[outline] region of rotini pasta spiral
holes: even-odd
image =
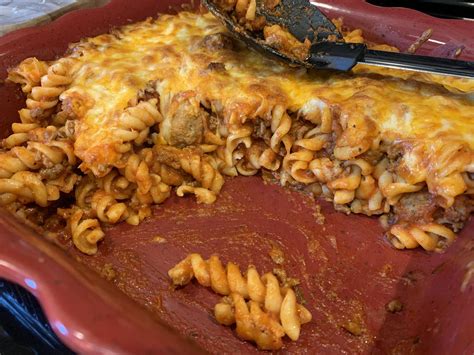
[[[333,153],[336,159],[341,160],[350,160],[366,152],[371,148],[373,140],[377,138],[377,128],[373,121],[362,115],[352,113],[360,110],[354,109],[354,110],[341,113],[340,118],[340,122],[343,128],[344,128],[337,140]]]
[[[37,123],[12,123],[12,129],[13,133],[6,138],[1,141],[1,146],[4,148],[10,149],[16,146],[20,146],[26,142],[30,139],[30,132],[40,127]]]
[[[137,184],[139,191],[144,194],[148,192],[152,186],[153,183],[149,167],[152,163],[153,157],[153,153],[151,149],[143,149],[137,154],[131,154],[126,158],[125,163],[123,168],[119,169],[122,175],[129,181]]]
[[[227,176],[231,176],[233,177],[238,176],[238,172],[236,166],[229,166],[226,162],[226,148],[221,146],[217,148],[217,149],[211,156],[210,154],[211,159],[211,163],[216,170]],[[233,158],[232,156],[232,160],[233,162]]]
[[[133,197],[142,204],[144,205],[159,204],[163,202],[170,196],[171,190],[170,186],[162,182],[161,177],[155,174],[151,174],[150,177],[151,184],[150,188],[146,193],[141,191],[138,189]]]
[[[5,179],[0,179],[0,194],[8,194],[16,196],[17,199],[23,203],[35,202],[38,205],[42,207],[46,207],[50,201],[54,201],[59,199],[59,189],[55,186],[43,182],[39,175],[29,171],[19,171],[9,178]]]
[[[319,127],[316,127],[306,132],[302,138],[295,141],[293,145],[296,147],[300,147],[307,150],[315,152],[319,151],[329,142],[330,138],[329,134],[325,133],[322,133]]]
[[[74,63],[74,59],[70,58],[62,58],[52,64],[48,69],[46,74],[40,78],[40,85],[33,87],[30,92],[26,101],[26,108],[19,111],[23,123],[35,122],[40,121],[49,117],[58,103],[60,95],[72,81],[71,72]]]
[[[27,147],[14,147],[7,152],[3,153],[0,153],[0,178],[10,178],[15,172],[30,170],[37,170],[41,168],[49,168],[55,165],[64,163],[72,166],[76,166],[76,157],[74,153],[72,141],[55,141],[57,140],[46,143],[42,143],[33,141],[29,141]]]
[[[284,139],[284,138],[290,130],[292,121],[284,108],[280,105],[276,105],[273,109],[272,113],[271,126],[272,136],[270,141],[270,145],[272,149],[278,153],[280,144],[283,141],[285,144],[285,148],[288,153],[290,146]]]
[[[167,165],[174,169],[178,169],[190,175],[200,186],[195,186],[210,190],[215,194],[216,194],[221,190],[224,180],[217,168],[215,159],[202,153],[199,149],[188,148],[180,149],[168,146],[155,146],[153,150],[158,163]],[[187,188],[180,190],[184,193]]]
[[[234,150],[242,143],[247,149],[252,145],[251,136],[252,131],[252,127],[247,125],[237,128],[239,129],[232,129],[226,140],[225,155],[225,162],[228,167],[234,166],[233,155]]]
[[[8,80],[15,83],[22,85],[22,91],[27,94],[31,93],[32,88],[38,86],[42,77],[47,74],[48,69],[48,65],[45,61],[41,61],[34,57],[23,60],[23,61],[16,67],[8,71]]]
[[[248,267],[245,279],[238,266],[230,261],[225,269],[219,258],[215,255],[211,256],[207,262],[198,254],[191,254],[167,272],[175,285],[184,286],[194,278],[202,285],[206,287],[210,287],[217,293],[225,296],[231,293],[235,293],[239,294],[246,299],[250,299],[265,305],[265,309],[276,314],[280,312],[282,300],[282,291],[280,287],[278,279],[271,273],[267,273],[261,277],[253,266]]]
[[[391,227],[389,234],[389,239],[395,248],[400,249],[412,249],[421,246],[426,250],[431,251],[440,251],[453,242],[456,237],[455,233],[443,225],[434,223],[429,223],[427,224],[419,224],[415,225],[397,224]]]
[[[295,180],[302,183],[309,184],[316,182],[318,179],[309,168],[310,163],[314,157],[314,153],[309,150],[303,149],[296,152],[291,153],[285,156],[283,163],[284,168],[291,176]]]
[[[361,180],[361,168],[357,165],[351,165],[348,169],[349,171],[346,176],[340,177],[336,179],[331,181],[327,184],[330,189],[334,191],[334,203],[339,204],[346,204],[352,202],[355,197],[355,190],[359,187]]]
[[[177,195],[194,194],[199,203],[215,202],[224,182],[223,176],[259,175],[333,201],[337,210],[372,215],[382,214],[392,242],[398,249],[418,246],[436,251],[454,238],[444,227],[458,231],[472,213],[472,196],[474,192],[474,154],[470,140],[472,103],[459,92],[446,94],[441,87],[413,84],[408,77],[395,80],[357,74],[349,76],[309,75],[305,68],[269,67],[266,62],[241,49],[227,34],[219,32],[208,16],[183,13],[116,30],[112,33],[85,40],[73,46],[66,57],[47,62],[30,57],[8,72],[8,80],[20,85],[26,97],[26,107],[19,111],[20,120],[11,126],[12,134],[0,141],[0,203],[15,213],[35,206],[38,226],[54,207],[84,210],[75,227],[86,220],[84,233],[95,231],[99,223],[127,222],[137,224],[152,213],[151,206],[167,199],[175,186]],[[281,27],[267,24],[258,12],[256,0],[218,0],[219,4],[234,15],[246,29],[259,31],[267,43],[298,57],[308,51],[309,40],[301,44]],[[143,30],[165,35],[142,41],[138,50],[129,46],[130,40]],[[356,42],[363,41],[362,32],[357,30],[344,34]],[[81,245],[83,250],[97,250],[93,242]],[[264,3],[270,9],[278,5],[278,0]],[[192,30],[175,35],[180,27]],[[171,45],[176,38],[181,42],[178,46]]]
[[[330,108],[322,99],[314,98],[305,103],[301,108],[298,113],[302,118],[316,125],[320,133],[332,133],[332,113]]]
[[[178,187],[176,192],[177,196],[182,197],[186,194],[189,193],[194,194],[198,203],[210,204],[214,203],[217,198],[216,194],[212,191],[204,188],[197,187],[186,185],[182,185]]]
[[[309,168],[314,175],[317,179],[317,181],[323,183],[327,183],[333,180],[343,172],[343,168],[340,161],[334,160],[328,158],[322,157],[324,158],[317,158],[312,160],[309,164]]]
[[[30,150],[25,147],[15,147],[8,151],[4,153],[0,153],[0,178],[9,178],[18,171],[33,170],[38,170],[41,166],[40,162],[36,160],[36,155]]]
[[[134,188],[133,183],[125,177],[121,175],[118,171],[114,169],[110,173],[103,177],[97,180],[97,186],[115,199],[120,200],[131,198]]]
[[[254,341],[260,349],[267,350],[276,350],[282,347],[281,338],[286,334],[290,339],[294,341],[298,340],[301,329],[301,325],[310,322],[312,318],[311,313],[305,308],[296,302],[296,295],[292,289],[286,289],[279,314],[263,310],[259,302],[251,300],[247,303],[242,295],[235,293],[231,293],[230,297],[225,297],[214,307],[214,313],[217,321],[222,324],[227,325],[236,324],[236,329],[238,336],[245,340]]]
[[[78,185],[75,190],[75,200],[78,207],[82,209],[86,209],[90,208],[91,200],[92,196],[94,192],[97,188],[97,183],[95,179],[88,175],[83,177]]]
[[[128,142],[132,141],[138,145],[142,145],[147,138],[148,140],[149,131],[150,127],[161,122],[163,118],[157,107],[158,101],[157,99],[149,99],[151,100],[139,102],[136,106],[128,107],[119,118],[118,128],[114,134],[124,142]]]
[[[184,150],[184,154],[180,158],[180,164],[182,169],[187,173],[193,176],[194,179],[200,183],[202,187],[210,190],[215,193],[217,193],[221,190],[224,180],[222,176],[212,165],[205,156],[189,151]]]
[[[98,190],[93,195],[91,201],[91,206],[100,221],[108,223],[113,224],[125,219],[129,216],[127,205],[124,203],[120,203],[115,200],[114,197],[104,191]]]
[[[236,167],[239,174],[246,176],[254,175],[262,169],[266,169],[272,171],[276,171],[280,168],[281,162],[281,157],[277,154],[263,142],[254,142],[250,148],[246,149],[241,160],[237,163]]]
[[[74,245],[82,252],[89,255],[94,255],[97,251],[97,243],[104,238],[104,233],[100,227],[99,220],[91,218],[86,218],[83,210],[79,209],[74,209],[71,214],[68,220]]]
[[[400,177],[389,172],[390,171],[385,171],[379,176],[378,183],[380,190],[390,205],[395,205],[402,196],[403,194],[415,192],[420,191],[424,187],[422,183],[414,185],[406,182]]]
[[[282,339],[285,334],[283,326],[272,316],[263,310],[257,302],[253,301],[246,303],[243,297],[233,292],[230,297],[225,298],[215,306],[214,313],[217,321],[221,324],[229,326],[236,323],[236,333],[242,339],[255,342],[260,349],[265,350],[278,350],[283,346]]]
[[[60,140],[56,140],[48,143],[32,142],[28,142],[28,148],[33,151],[39,153],[41,162],[43,166],[47,167],[55,164],[59,164],[65,161],[68,165],[72,166],[76,166],[76,157],[74,153],[73,142],[66,140],[58,141]]]
[[[182,286],[187,284],[194,278],[203,286],[212,288],[214,292],[226,296],[230,295],[230,299],[225,299],[215,307],[215,316],[220,323],[230,325],[237,322],[237,332],[243,339],[255,341],[259,347],[266,349],[276,349],[281,347],[281,339],[286,333],[293,341],[299,338],[301,324],[311,321],[312,317],[310,312],[303,306],[297,303],[295,293],[291,288],[281,287],[279,281],[273,273],[267,273],[261,277],[254,266],[248,267],[245,278],[237,265],[229,261],[225,269],[218,256],[214,255],[206,261],[198,254],[190,254],[170,270],[168,274],[172,280],[174,285]],[[244,299],[249,299],[250,312]],[[272,325],[269,329],[263,331],[265,325]]]

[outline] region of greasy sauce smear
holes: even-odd
[[[257,352],[256,346],[238,339],[231,328],[218,325],[211,310],[220,298],[210,290],[193,283],[181,289],[173,289],[166,272],[190,252],[198,252],[206,258],[216,252],[223,262],[235,261],[244,269],[251,263],[263,272],[275,270],[298,282],[299,296],[313,315],[313,321],[303,327],[300,339],[295,342],[286,341],[282,352],[313,352],[362,353],[396,351],[400,353],[421,352],[428,349],[439,332],[448,331],[453,315],[440,313],[449,303],[454,291],[443,287],[449,281],[435,282],[441,278],[452,279],[457,291],[462,282],[462,275],[453,278],[451,255],[459,254],[460,243],[456,243],[447,254],[427,254],[421,251],[403,252],[394,250],[379,237],[383,232],[376,219],[353,215],[347,216],[336,212],[325,202],[319,200],[320,208],[309,196],[270,184],[264,184],[259,176],[229,179],[216,203],[211,205],[198,205],[193,198],[172,198],[154,210],[154,216],[138,226],[120,225],[111,228],[97,255],[92,257],[80,254],[71,247],[68,251],[82,262],[101,274],[133,299],[183,334],[194,339],[198,344],[211,353]],[[395,299],[403,303],[403,308],[394,312],[387,310],[387,304]],[[436,268],[443,262],[443,269]]]

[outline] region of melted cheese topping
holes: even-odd
[[[76,46],[76,53],[80,53],[78,64],[71,87],[61,95],[61,100],[72,99],[78,96],[89,103],[88,110],[82,112],[76,132],[75,153],[88,164],[107,162],[113,159],[113,147],[121,143],[113,133],[118,124],[118,117],[140,90],[151,80],[158,80],[163,94],[194,89],[200,99],[209,102],[217,101],[224,106],[226,115],[237,114],[244,120],[255,117],[263,102],[269,105],[281,104],[291,111],[297,111],[312,99],[321,100],[335,108],[343,115],[358,115],[372,119],[384,139],[414,139],[429,140],[450,139],[465,142],[474,150],[474,104],[469,95],[452,93],[440,86],[385,76],[366,74],[344,74],[326,73],[321,71],[308,73],[305,69],[291,68],[243,48],[236,50],[219,50],[211,51],[198,44],[207,35],[227,31],[211,14],[201,15],[181,12],[178,16],[165,15],[154,21],[150,20],[127,26],[114,33],[91,38]],[[226,71],[219,71],[208,69],[210,63],[224,63]]]

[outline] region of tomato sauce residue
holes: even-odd
[[[300,339],[294,343],[286,339],[283,351],[343,352],[358,353],[397,351],[424,352],[436,346],[437,335],[452,331],[462,310],[454,310],[463,303],[449,304],[454,297],[468,297],[460,292],[463,274],[460,263],[473,257],[467,233],[471,229],[468,225],[455,244],[445,254],[395,250],[383,239],[383,231],[377,219],[354,215],[345,215],[335,211],[328,203],[313,199],[305,194],[263,182],[258,176],[229,179],[215,204],[201,206],[191,197],[182,198],[174,197],[154,209],[154,216],[137,227],[122,224],[109,229],[97,255],[93,257],[82,255],[71,247],[69,253],[113,283],[126,294],[184,335],[192,338],[201,346],[212,353],[231,352],[257,352],[256,347],[237,338],[233,330],[214,321],[213,308],[220,298],[211,291],[195,283],[179,289],[173,288],[166,272],[189,253],[198,252],[206,258],[217,253],[223,262],[234,261],[244,269],[251,263],[261,272],[284,269],[289,277],[299,280],[299,292],[313,316],[313,322],[303,325]],[[388,304],[395,299],[403,305],[401,311],[393,312]]]

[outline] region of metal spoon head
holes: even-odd
[[[257,14],[264,16],[267,22],[271,24],[277,24],[286,29],[302,43],[306,38],[313,44],[328,41],[340,41],[343,37],[338,31],[336,27],[319,9],[308,0],[279,0],[278,5],[271,9],[265,6],[266,0],[257,0]]]
[[[257,38],[246,30],[240,25],[227,13],[220,8],[211,0],[202,0],[202,4],[215,16],[225,24],[231,34],[232,35],[243,42],[249,47],[265,55],[268,55],[278,60],[284,61],[293,66],[302,66],[311,67],[309,64],[290,57],[282,53],[266,44],[263,39]]]
[[[256,50],[263,54],[285,62],[292,66],[303,66],[308,68],[327,69],[332,69],[346,71],[351,69],[356,63],[365,47],[351,48],[340,46],[336,41],[342,40],[342,36],[337,30],[334,24],[313,5],[307,0],[280,0],[277,6],[271,9],[267,8],[263,0],[256,0],[256,16],[265,16],[266,24],[271,25],[276,24],[286,29],[301,42],[308,40],[312,43],[309,53],[309,57],[304,61],[287,55],[268,45],[263,38],[254,32],[250,32],[240,25],[235,17],[218,6],[211,0],[201,0],[207,9],[225,24],[233,36],[244,42],[247,46]],[[334,50],[339,56],[329,55]]]

